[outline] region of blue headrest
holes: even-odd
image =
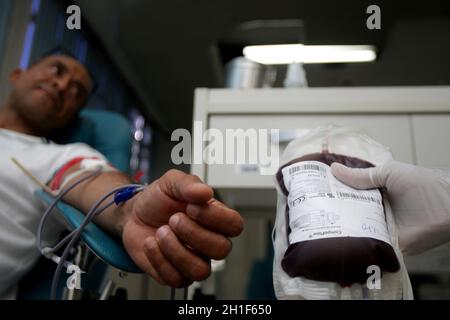
[[[131,153],[131,127],[129,121],[123,116],[116,112],[103,110],[85,109],[80,114],[78,119],[67,129],[56,137],[51,137],[55,142],[63,144],[79,142],[86,143],[103,154],[116,168],[124,172],[129,173],[129,161]]]

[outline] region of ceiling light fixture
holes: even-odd
[[[337,63],[368,62],[376,60],[376,51],[374,46],[368,45],[313,45],[291,44],[284,45],[266,45],[248,46],[244,47],[243,52],[245,57],[256,62],[269,65],[276,64],[289,64],[295,62],[301,62],[306,64],[313,63]]]

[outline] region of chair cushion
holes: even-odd
[[[129,160],[131,156],[131,127],[129,121],[121,115],[115,112],[103,110],[85,109],[80,114],[76,121],[62,131],[59,132],[49,138],[59,144],[65,144],[78,142],[85,143],[102,153],[111,163],[114,166],[122,172],[129,173]]]

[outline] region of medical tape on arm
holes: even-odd
[[[96,158],[83,158],[79,157],[71,160],[56,173],[54,181],[51,186],[53,190],[57,191],[57,193],[61,192],[67,185],[70,181],[86,173],[95,171],[106,172],[118,171],[106,161],[102,159]],[[71,173],[66,176],[63,175],[76,164],[79,164],[79,169]]]

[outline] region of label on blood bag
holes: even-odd
[[[335,178],[331,172],[330,166],[318,161],[301,161],[288,166],[282,169],[284,184],[289,192],[288,198],[289,214],[289,223],[291,230],[289,237],[289,244],[303,241],[335,237],[365,237],[377,239],[391,244],[387,228],[384,212],[381,193],[378,189],[358,190],[345,185]]]

